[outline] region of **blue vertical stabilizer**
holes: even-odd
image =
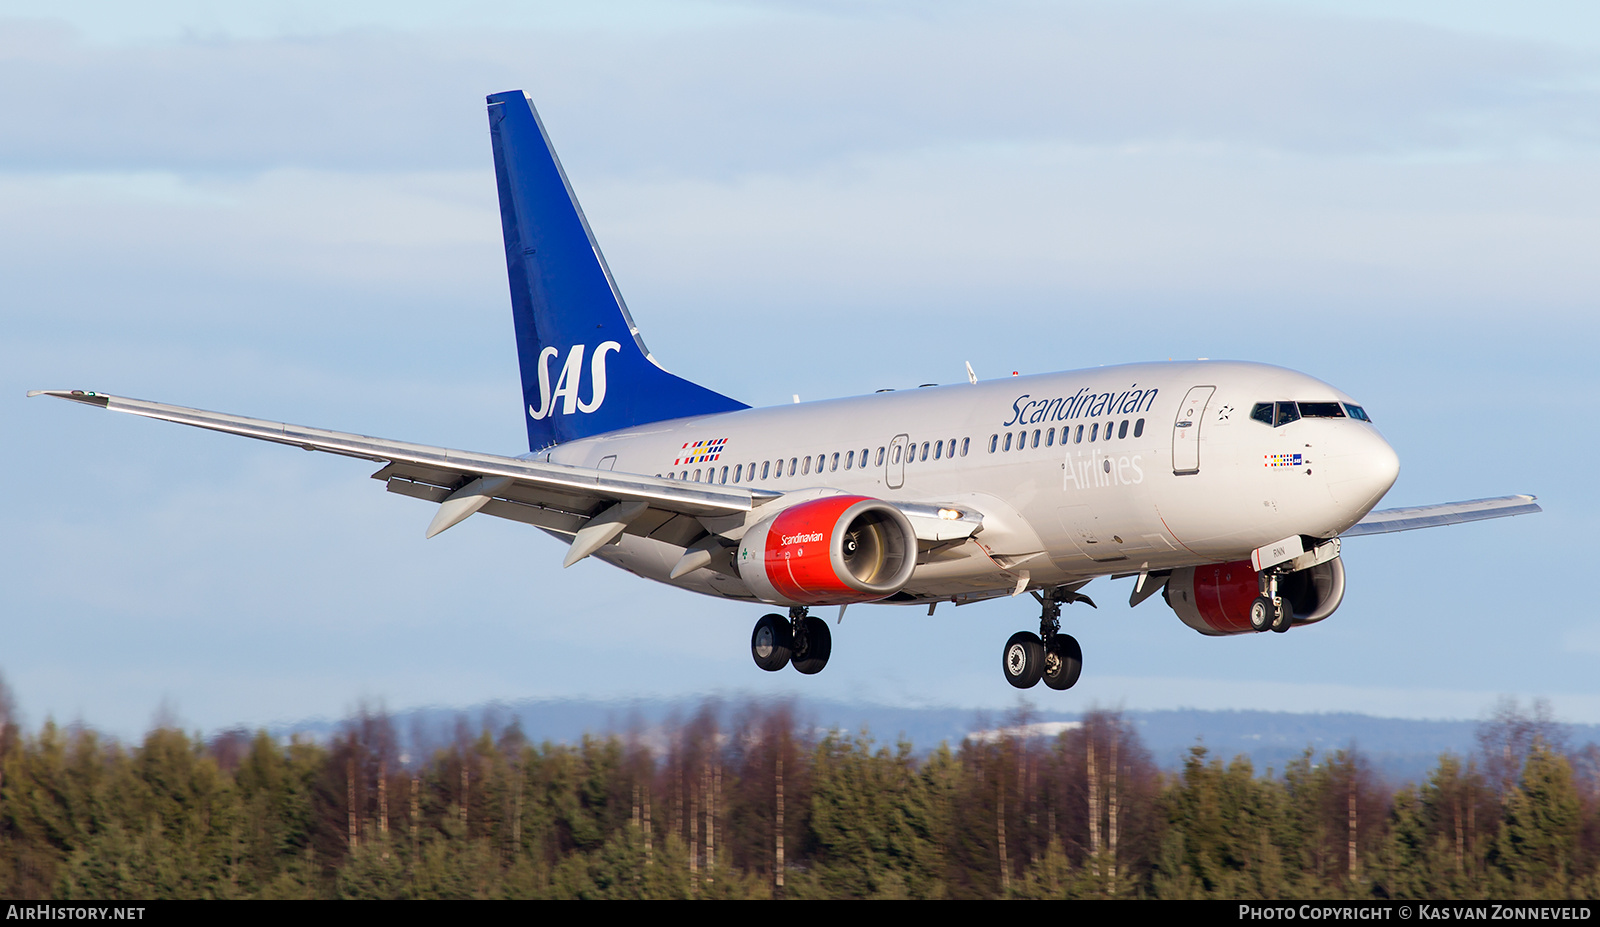
[[[676,376],[659,367],[647,353],[539,118],[523,91],[511,91],[487,97],[530,450],[536,451],[555,444],[654,421],[744,409],[746,405]]]

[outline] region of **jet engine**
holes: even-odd
[[[905,515],[885,501],[854,495],[830,496],[796,504],[756,523],[745,533],[736,556],[740,577],[761,600],[776,604],[801,605],[849,604],[881,600],[899,591],[909,579],[916,564],[917,544],[915,532]]]
[[[1249,614],[1251,604],[1260,594],[1259,576],[1249,560],[1174,569],[1163,591],[1163,596],[1184,623],[1202,634],[1213,636],[1252,633]],[[1322,620],[1334,612],[1341,602],[1345,588],[1345,572],[1340,558],[1335,558],[1279,578],[1278,594],[1292,605],[1295,626]]]

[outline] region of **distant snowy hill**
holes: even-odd
[[[884,746],[906,739],[921,754],[945,742],[956,748],[964,738],[1016,727],[1038,736],[1052,736],[1079,721],[1079,713],[1034,711],[1000,713],[954,708],[911,708],[821,700],[767,700],[739,693],[719,698],[621,701],[534,699],[461,708],[423,708],[394,713],[390,719],[405,749],[416,753],[463,739],[476,739],[486,727],[497,736],[514,722],[531,742],[577,743],[585,734],[631,736],[662,744],[670,730],[709,710],[725,729],[736,729],[749,708],[788,705],[800,725],[820,734],[834,729],[855,737],[863,732]],[[1175,772],[1196,744],[1225,761],[1247,754],[1259,774],[1270,768],[1277,773],[1309,748],[1318,756],[1354,745],[1392,786],[1420,778],[1446,751],[1469,757],[1477,751],[1476,721],[1389,719],[1351,713],[1300,714],[1258,711],[1163,710],[1123,712],[1123,717],[1136,728],[1159,767]],[[313,720],[278,726],[276,734],[301,733],[321,738],[338,734],[350,721]],[[1565,725],[1571,745],[1600,742],[1600,725]]]

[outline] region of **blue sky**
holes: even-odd
[[[1362,399],[1403,459],[1392,505],[1533,491],[1548,511],[1529,518],[1349,542],[1350,593],[1334,618],[1293,634],[1210,641],[1183,627],[1158,600],[1127,610],[1128,581],[1090,586],[1101,607],[1065,616],[1088,653],[1084,681],[1070,693],[1030,692],[1041,707],[1346,709],[1402,717],[1477,717],[1501,694],[1546,697],[1566,719],[1600,722],[1600,617],[1593,613],[1593,428],[1600,273],[1600,16],[1591,5],[1454,3],[826,3],[470,4],[446,18],[428,4],[80,4],[0,3],[0,320],[0,473],[14,492],[0,516],[0,667],[31,723],[51,716],[136,735],[162,707],[205,729],[341,713],[364,699],[401,707],[564,695],[624,699],[689,693],[796,692],[915,705],[1014,705],[997,667],[1004,637],[1035,620],[1029,600],[938,611],[853,608],[820,677],[761,674],[746,653],[754,611],[647,584],[591,561],[562,571],[558,544],[526,527],[481,517],[425,543],[428,506],[385,493],[359,463],[22,397],[26,388],[85,388],[435,444],[508,452],[524,450],[483,95],[520,86],[532,92],[626,297],[656,356],[676,372],[758,405],[960,379],[967,360],[985,377],[1172,357],[1232,357],[1280,363],[1326,379]]]

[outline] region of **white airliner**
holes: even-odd
[[[478,512],[531,524],[568,543],[567,566],[590,555],[640,576],[703,594],[788,608],[758,620],[751,639],[752,658],[764,670],[821,671],[831,653],[831,631],[809,608],[867,603],[956,606],[1029,592],[1042,606],[1038,633],[1019,631],[1003,647],[1004,674],[1013,686],[1070,688],[1082,672],[1082,650],[1059,626],[1061,605],[1090,601],[1079,590],[1097,576],[1135,577],[1130,606],[1160,591],[1183,622],[1206,636],[1285,630],[1323,620],[1340,605],[1345,588],[1340,539],[1540,511],[1530,495],[1373,512],[1398,475],[1398,459],[1356,399],[1312,377],[1279,367],[1239,362],[1156,363],[977,381],[861,397],[755,409],[668,373],[647,352],[530,101],[517,90],[487,98],[531,454],[506,456],[417,445],[76,390],[37,392],[104,408],[377,462],[388,490],[437,504],[429,538]]]

